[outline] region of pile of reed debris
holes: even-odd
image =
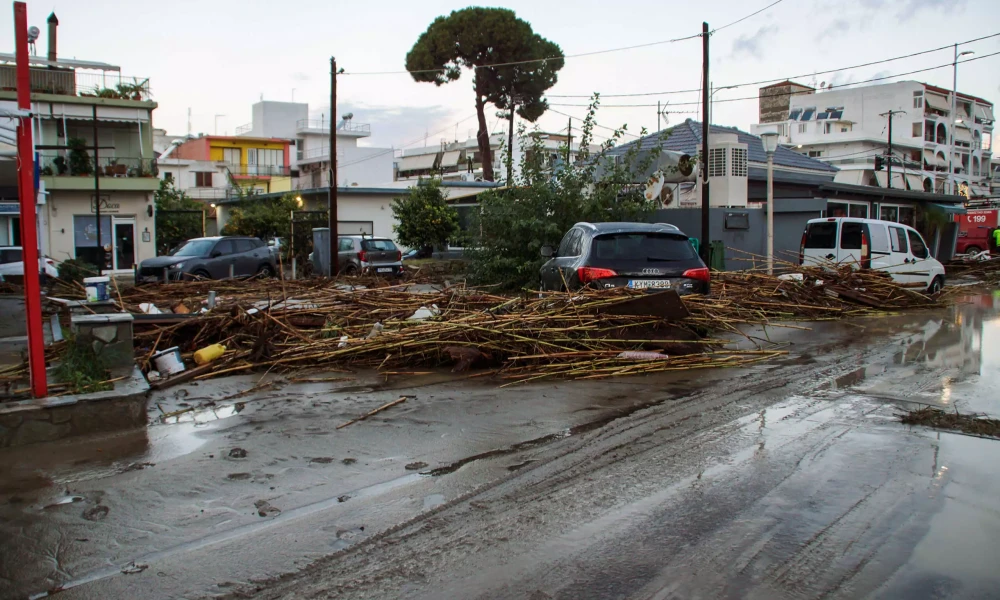
[[[800,267],[780,278],[753,271],[713,274],[712,295],[678,297],[671,292],[649,294],[625,289],[550,293],[505,296],[462,286],[419,292],[410,291],[410,285],[349,286],[325,280],[173,283],[120,290],[120,303],[135,315],[136,360],[144,371],[150,371],[152,355],[177,345],[185,356],[208,344],[221,343],[228,349],[221,359],[197,369],[197,379],[242,372],[310,368],[374,368],[388,375],[413,373],[415,369],[453,365],[457,371],[475,367],[512,383],[548,377],[596,378],[674,370],[747,365],[786,353],[776,346],[737,351],[717,334],[739,332],[744,325],[777,325],[781,322],[838,319],[944,306],[944,301],[895,284],[881,272]],[[175,314],[145,314],[153,304]],[[206,307],[210,290],[216,293],[214,308]]]

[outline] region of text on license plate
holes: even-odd
[[[651,289],[670,288],[672,283],[668,280],[629,280],[627,287],[635,289]]]
[[[377,268],[376,271],[378,273],[384,273],[391,272],[394,270],[390,267],[385,267],[381,268]]]

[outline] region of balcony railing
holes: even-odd
[[[69,70],[31,68],[30,73],[31,91],[35,93],[44,93],[62,95],[92,97],[141,101],[150,99],[151,93],[148,78],[126,77],[114,72],[89,72]],[[10,65],[0,65],[0,90],[9,91],[16,90],[16,69]]]
[[[304,130],[309,129],[316,130],[329,131],[330,121],[310,119],[303,119],[296,122],[297,130]],[[337,127],[337,131],[353,133],[364,133],[371,134],[370,124],[356,123],[349,121],[344,121]]]
[[[226,164],[226,168],[232,176],[290,176],[290,168],[286,166],[272,165],[246,165]]]
[[[249,123],[237,127],[235,130],[235,134],[238,136],[249,134],[253,129],[253,123]]]
[[[97,174],[102,177],[126,178],[149,177],[154,177],[158,175],[158,167],[155,159],[147,158],[123,157],[100,157],[97,162],[96,169]],[[96,173],[93,158],[89,155],[70,157],[58,156],[40,156],[40,168],[42,176],[92,176]]]

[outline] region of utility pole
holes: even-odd
[[[570,161],[571,149],[573,136],[572,133],[572,118],[568,118],[568,128],[567,155],[566,160],[568,168]]]
[[[891,189],[892,187],[892,168],[894,157],[893,159],[892,138],[892,126],[893,116],[897,114],[906,114],[906,111],[898,110],[891,110],[885,113],[881,113],[880,116],[887,117],[888,121],[888,145],[886,161],[887,163],[887,177],[888,175],[887,187]],[[905,185],[901,188],[905,190]]]
[[[709,83],[709,27],[707,22],[703,22],[702,38],[703,44],[703,66],[702,97],[703,131],[701,168],[702,172],[702,214],[700,250],[702,258],[707,265],[711,268],[710,245],[710,202],[708,165],[709,143],[709,132],[710,128],[708,116],[710,97],[707,87]]]
[[[94,202],[94,207],[96,218],[96,227],[98,251],[97,257],[98,261],[98,275],[102,274],[105,267],[105,257],[102,236],[100,197],[100,177],[99,154],[98,132],[97,109],[96,104],[92,106],[92,122],[94,142],[93,146],[94,158],[94,168],[93,166],[95,191]]]
[[[329,212],[329,232],[330,276],[334,277],[339,274],[338,239],[338,192],[337,188],[338,180],[336,159],[337,155],[336,125],[337,103],[337,66],[335,58],[331,56],[331,120],[329,138],[329,151],[330,165],[328,214]]]
[[[42,327],[41,298],[37,233],[36,199],[34,179],[35,171],[31,116],[19,116],[16,134],[18,161],[18,184],[26,324],[28,341],[28,358],[31,390],[34,397],[39,398],[45,397],[48,391],[44,352],[44,340]],[[17,108],[23,114],[30,114],[31,106],[30,96],[31,90],[28,44],[27,8],[25,2],[13,2],[15,37],[16,83]]]
[[[507,185],[511,187],[513,178],[513,145],[514,129],[515,107],[515,99],[513,95],[511,95],[509,105],[509,122],[507,168]],[[457,129],[458,125],[456,123],[456,133],[455,137],[457,143]]]
[[[657,106],[657,130],[655,131],[659,132],[661,129],[660,119],[661,111],[660,101],[658,101]]]

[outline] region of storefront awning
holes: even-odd
[[[879,186],[883,188],[888,188],[888,174],[884,171],[876,171],[875,176]]]
[[[962,141],[970,144],[971,146],[972,140],[972,136],[970,130],[965,127],[959,126],[955,128],[955,141]]]
[[[959,214],[957,215],[966,214],[966,208],[960,204],[951,205],[951,204],[927,203],[927,207],[933,211],[940,212],[947,214]]]
[[[990,191],[988,187],[972,184],[974,185],[970,185],[970,197],[985,197],[990,196]]]
[[[406,171],[425,170],[433,168],[435,162],[437,157],[436,153],[430,153],[413,156],[404,156],[401,160],[399,166],[399,171]]]
[[[994,121],[994,116],[993,112],[992,107],[984,105],[976,104],[976,116],[982,120],[991,122]]]
[[[918,175],[912,174],[906,174],[905,178],[909,188],[912,191],[924,191],[923,182],[922,178]]]
[[[443,153],[440,165],[441,168],[457,166],[460,158],[461,151],[449,151]]]
[[[929,93],[925,93],[925,103],[929,106],[935,109],[946,112],[950,112],[950,105],[945,97]]]
[[[925,149],[923,152],[923,156],[924,162],[931,166],[948,166],[931,150]]]
[[[836,183],[840,183],[854,185],[867,185],[869,178],[867,175],[865,170],[841,170],[835,174],[834,180]]]

